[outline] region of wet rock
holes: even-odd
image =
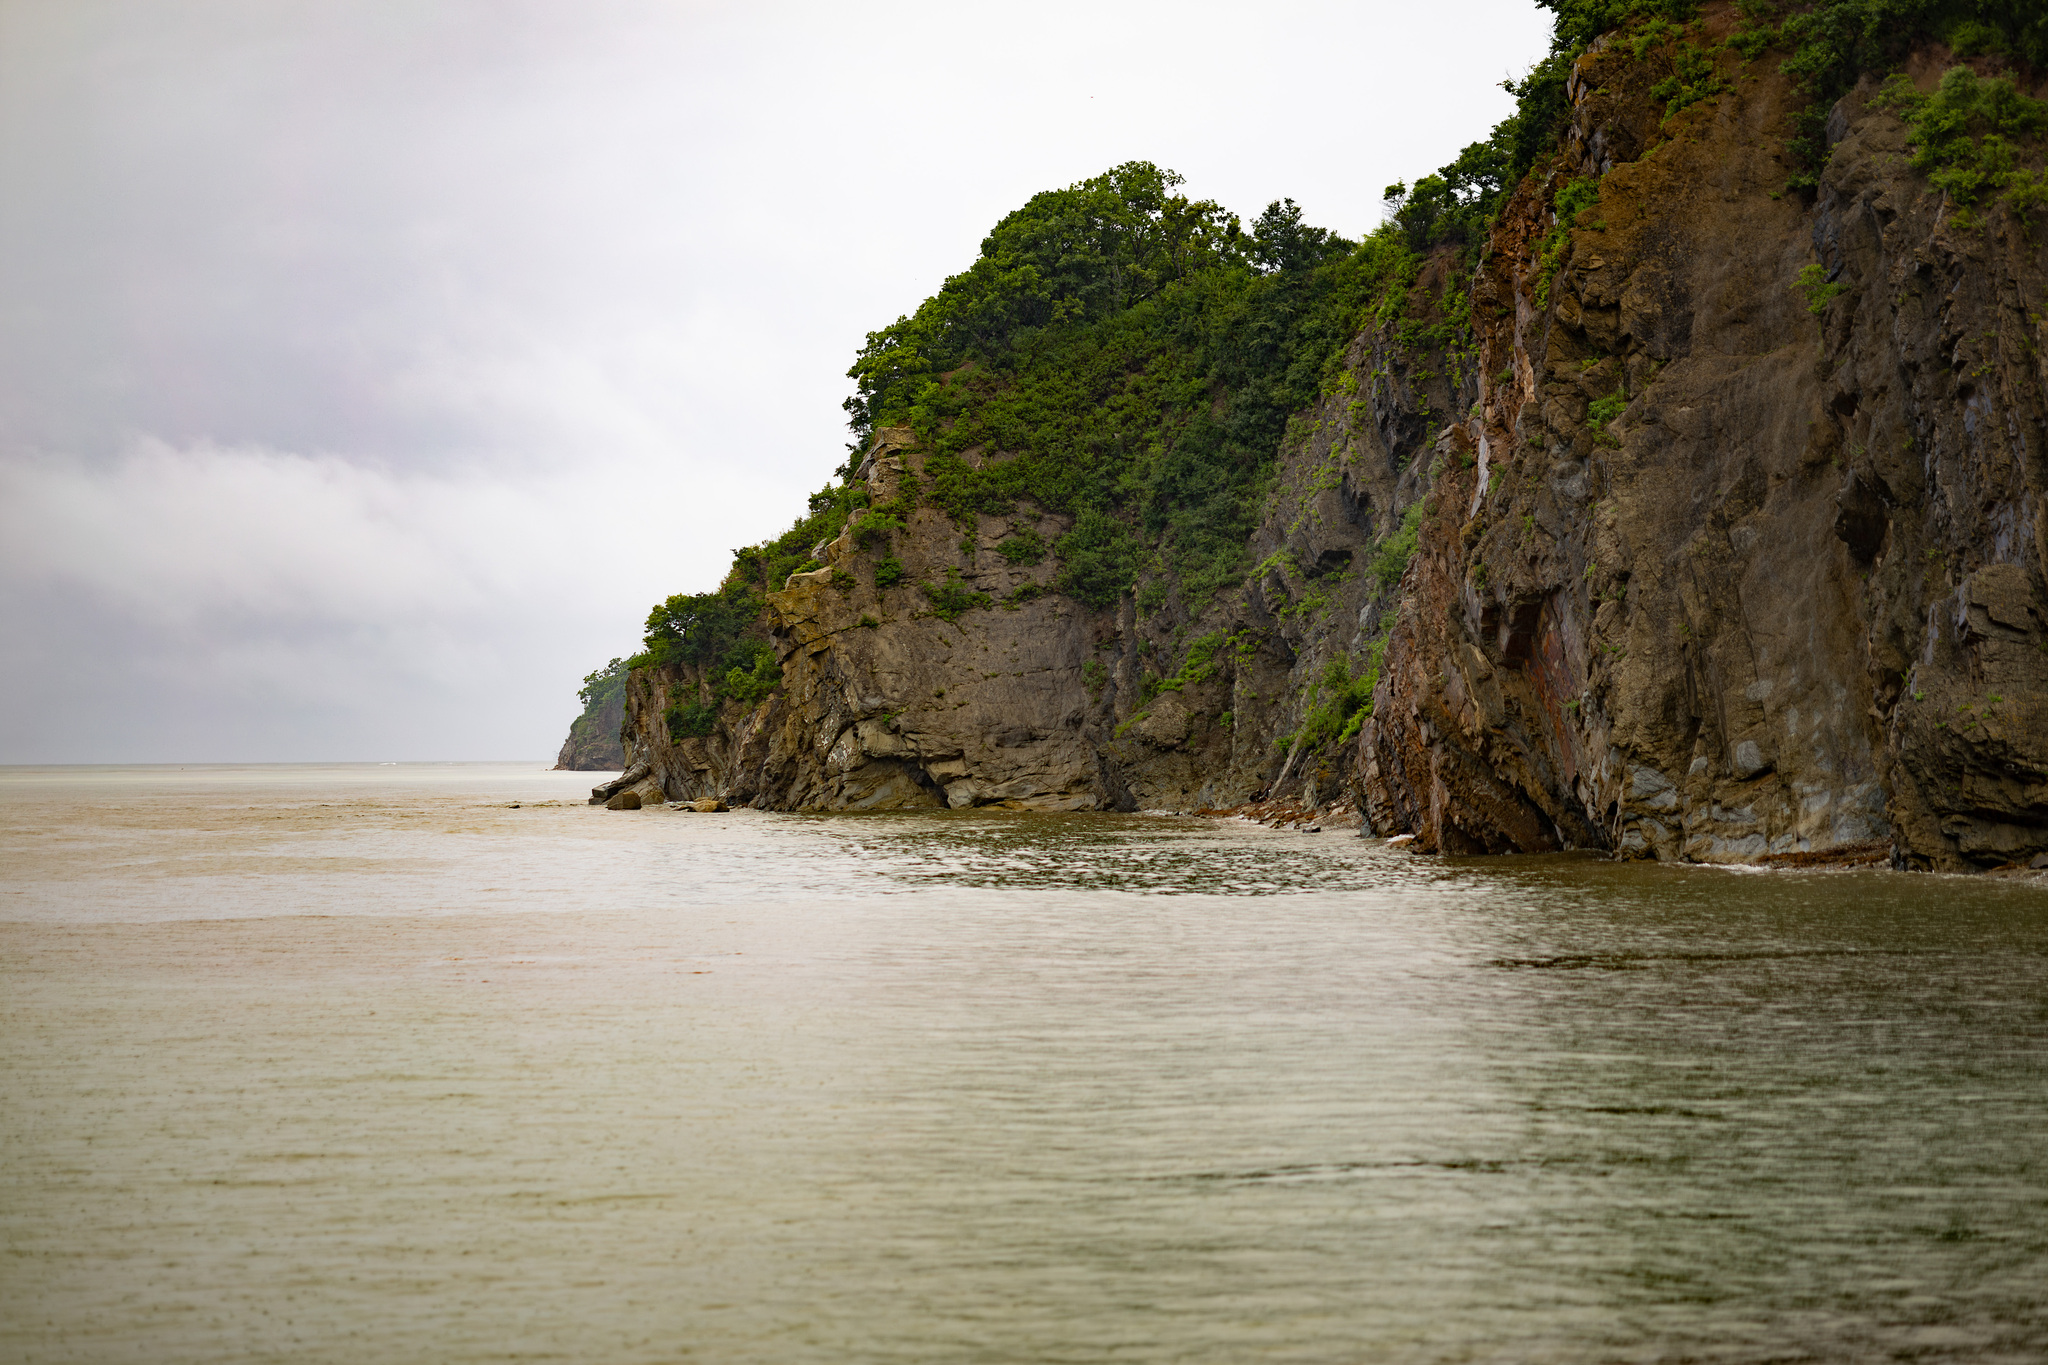
[[[617,777],[607,782],[594,786],[591,790],[590,804],[605,804],[616,794],[647,779],[652,774],[652,764],[643,759],[630,766]]]
[[[636,791],[629,790],[615,793],[605,802],[606,810],[638,810],[642,808],[642,799]]]

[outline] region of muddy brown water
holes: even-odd
[[[1200,819],[960,813],[855,817],[600,811],[575,803],[594,778],[518,765],[0,771],[0,1359],[15,1361],[1399,1362],[2048,1359],[2048,890],[1944,877],[1621,866],[1588,858],[1426,860],[1336,831],[1310,835]]]

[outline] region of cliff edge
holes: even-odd
[[[720,590],[664,602],[620,685],[624,752],[644,795],[782,808],[1219,809],[1281,797],[1445,854],[1599,848],[1626,857],[1713,862],[1874,862],[1945,871],[2048,864],[2048,298],[2048,108],[2035,70],[2009,50],[1968,55],[1907,24],[1879,56],[1818,63],[1821,6],[1796,7],[1777,28],[1757,9],[1710,3],[1681,22],[1641,5],[1616,28],[1567,43],[1518,87],[1522,111],[1436,176],[1389,190],[1389,222],[1359,243],[1306,227],[1289,201],[1250,229],[1142,162],[1040,197],[996,226],[975,266],[871,343],[853,368],[858,453],[783,538],[741,550]],[[1105,228],[1097,256],[1052,253],[1083,217]]]
[[[1474,284],[1488,384],[1471,432],[1482,459],[1445,481],[1430,519],[1360,753],[1373,820],[1441,851],[1525,851],[1592,843],[1627,855],[1715,862],[1859,855],[1948,870],[2024,862],[2048,851],[2048,664],[2043,359],[2048,257],[2030,223],[2006,206],[1971,215],[1915,168],[1907,111],[1868,75],[1828,113],[1829,152],[1811,205],[1783,192],[1788,168],[1782,135],[1799,95],[1782,75],[1725,57],[1727,92],[1659,122],[1645,65],[1611,41],[1579,60],[1571,79],[1572,126],[1551,178],[1598,187],[1543,258],[1541,186],[1523,185]],[[1915,90],[1934,90],[1942,64],[1925,52],[1907,69]],[[1733,29],[1732,11],[1709,11],[1709,39]]]

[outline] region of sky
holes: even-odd
[[[714,588],[734,548],[780,533],[844,457],[846,370],[861,343],[971,263],[988,228],[1032,195],[1143,158],[1246,218],[1285,195],[1313,222],[1355,237],[1377,224],[1383,189],[1443,165],[1512,110],[1500,81],[1521,75],[1546,50],[1549,16],[1528,0],[1205,3],[644,3],[634,0],[0,0],[0,663],[0,764],[541,759],[560,747],[583,674],[635,649],[648,608],[669,594]]]

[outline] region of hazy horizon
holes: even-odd
[[[972,260],[988,227],[1031,195],[1135,158],[1156,161],[1245,218],[1287,195],[1316,223],[1356,236],[1375,225],[1383,186],[1439,167],[1512,110],[1501,86],[1546,50],[1549,14],[1524,0],[1473,0],[1444,14],[1388,4],[1177,7],[1053,4],[1024,25],[932,5],[505,4],[265,3],[259,0],[0,0],[0,356],[0,529],[6,707],[0,763],[330,762],[556,750],[583,674],[635,649],[646,610],[665,595],[713,586],[734,546],[780,532],[844,456],[845,370],[866,333],[905,313]]]

